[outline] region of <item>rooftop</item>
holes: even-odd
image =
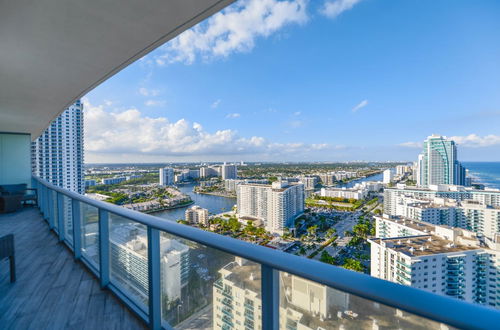
[[[261,268],[258,264],[244,260],[241,265],[235,261],[230,263],[226,265],[223,269],[228,271],[231,273],[225,277],[225,280],[232,282],[236,287],[249,290],[257,294],[260,299],[261,283]]]
[[[41,329],[64,328],[95,329],[104,327],[110,329],[143,329],[147,326],[140,320],[108,290],[101,290],[98,279],[81,264],[73,259],[71,251],[63,244],[58,243],[57,235],[50,231],[36,208],[26,208],[18,213],[0,215],[0,236],[13,233],[15,242],[17,282],[9,283],[8,261],[0,261],[0,323],[3,328],[27,329],[33,327]]]
[[[396,218],[376,217],[378,218],[387,221],[399,224],[422,232],[429,233],[433,232],[435,229],[435,225],[425,222],[416,220],[412,220],[404,218]],[[447,226],[442,226],[445,227]]]
[[[385,243],[386,247],[390,248],[396,252],[400,252],[408,256],[413,257],[423,256],[444,253],[463,252],[473,250],[478,250],[479,248],[470,246],[460,245],[433,235],[421,235],[417,236],[387,238],[383,239],[377,238],[371,240],[379,244]]]

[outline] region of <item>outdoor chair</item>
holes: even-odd
[[[27,184],[6,184],[4,185],[0,185],[0,196],[9,196],[18,195],[22,196],[21,203],[25,205],[29,204],[32,205],[37,205],[37,189],[33,188],[27,188]],[[28,193],[28,191],[32,191],[32,193]]]
[[[10,262],[10,282],[12,283],[16,281],[15,258],[14,239],[14,235],[12,234],[11,234],[1,237],[0,238],[0,260],[5,260],[3,259],[9,258]]]
[[[22,201],[23,197],[22,195],[0,195],[0,213],[7,213],[14,212],[20,209],[22,205]]]

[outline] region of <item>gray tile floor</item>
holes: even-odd
[[[55,234],[49,231],[47,224],[42,219],[38,209],[29,207],[13,214],[0,214],[0,236],[11,233],[15,235],[17,274],[17,281],[11,284],[9,280],[8,261],[0,261],[0,329],[143,329],[147,326],[131,312],[109,291],[100,289],[98,280],[82,264],[75,261],[70,250],[64,245],[59,243]]]

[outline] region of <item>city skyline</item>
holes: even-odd
[[[462,1],[432,3],[428,1],[416,3],[396,2],[390,4],[375,0],[311,1],[240,1],[148,55],[102,84],[84,98],[87,124],[86,141],[86,159],[90,162],[240,161],[343,161],[356,160],[377,161],[392,160],[404,161],[417,159],[423,139],[432,134],[446,135],[456,141],[461,151],[461,160],[499,161],[500,136],[496,130],[500,121],[500,98],[493,87],[499,84],[500,70],[494,63],[500,52],[495,34],[500,24],[495,18],[500,11],[500,4],[486,0],[478,4]]]

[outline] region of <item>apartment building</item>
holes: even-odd
[[[220,174],[223,180],[230,179],[236,179],[237,177],[237,166],[234,164],[228,164],[224,163],[220,168]]]
[[[388,184],[392,182],[393,180],[394,173],[392,169],[385,169],[383,173],[383,182],[384,184]]]
[[[118,224],[112,223],[110,234],[111,268],[111,276],[116,277],[122,285],[133,292],[144,300],[148,297],[148,244],[146,231],[141,227],[135,224],[123,223]],[[176,240],[160,236],[160,255],[161,261],[160,265],[161,269],[160,273],[162,294],[167,296],[169,301],[174,301],[181,298],[181,289],[188,284],[189,268],[189,248],[185,245]]]
[[[33,142],[31,147],[32,169],[33,174],[55,185],[68,190],[82,194],[85,192],[84,169],[84,151],[83,147],[84,141],[84,131],[83,104],[79,99],[77,101],[61,113],[39,137]]]
[[[471,302],[487,305],[494,307],[500,307],[500,293],[497,293],[496,284],[500,279],[500,255],[497,235],[493,240],[480,238],[475,233],[463,229],[437,225],[433,225],[420,221],[405,219],[392,219],[376,217],[376,234],[377,238],[369,239],[371,246],[371,275],[376,277],[425,290],[438,294],[445,295]]]
[[[166,186],[173,185],[174,183],[174,169],[169,167],[167,167],[159,169],[159,185],[162,186]]]
[[[294,224],[294,219],[303,213],[304,209],[304,185],[299,183],[295,184],[290,184],[285,181],[278,181],[271,184],[272,185],[247,183],[237,185],[237,211],[239,217],[249,217],[263,222],[267,231],[282,234],[286,227],[292,227]]]
[[[491,189],[479,190],[467,187],[452,185],[432,185],[426,188],[422,187],[407,186],[403,184],[397,184],[396,187],[388,188],[384,189],[384,213],[391,215],[397,215],[397,208],[399,204],[404,204],[406,199],[411,198],[418,200],[433,200],[436,198],[444,198],[458,201],[471,200],[475,201],[487,206],[496,207],[500,207],[500,189]]]
[[[261,276],[260,266],[256,264],[237,257],[234,261],[223,267],[219,272],[221,276],[213,285],[213,311],[214,329],[244,329],[253,330],[262,329],[261,322],[262,313]],[[288,330],[314,330],[336,325],[337,317],[337,311],[343,311],[349,309],[350,299],[349,295],[320,284],[282,272],[280,273],[281,295],[279,329]]]
[[[208,215],[208,210],[199,206],[195,205],[195,206],[188,208],[185,212],[185,219],[188,223],[193,224],[201,224],[207,227],[209,218]]]
[[[200,178],[205,179],[203,178],[207,178],[221,176],[221,167],[219,166],[210,166],[206,167],[206,166],[200,168]]]
[[[305,185],[304,186],[305,190],[314,190],[319,181],[317,176],[300,176],[298,181]]]
[[[418,157],[417,168],[418,176],[417,185],[422,186],[426,186],[440,184],[445,184],[466,185],[465,175],[466,170],[457,159],[457,149],[454,141],[443,136],[435,135],[431,135],[424,141],[422,154]]]

